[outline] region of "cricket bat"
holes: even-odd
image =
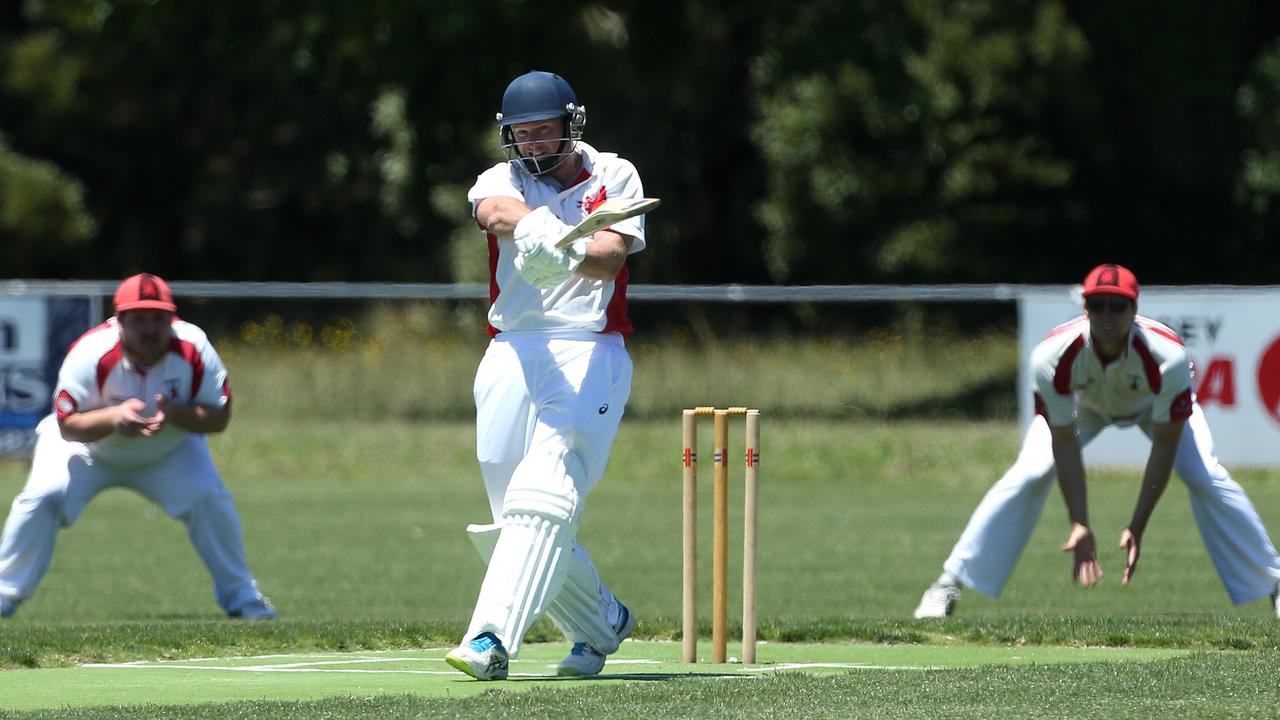
[[[579,239],[590,235],[599,230],[629,218],[649,212],[660,204],[660,198],[634,198],[632,199],[612,199],[606,200],[556,242],[555,248],[564,248]]]

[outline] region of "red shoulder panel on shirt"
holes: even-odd
[[[120,363],[122,359],[122,344],[118,342],[99,358],[96,370],[96,382],[99,393],[101,393],[106,379],[114,367]]]
[[[192,367],[192,383],[190,393],[190,398],[194,399],[199,390],[202,380],[204,369],[203,363],[198,350],[193,343],[174,337],[170,345],[170,351],[178,355]]]
[[[1084,345],[1084,337],[1082,333],[1066,348],[1060,357],[1055,371],[1054,382],[1054,388],[1060,394],[1065,395],[1071,392],[1072,369],[1074,362]]]
[[[1183,340],[1172,329],[1161,323],[1149,320],[1145,318],[1137,318],[1134,323],[1144,329],[1148,330],[1174,342],[1181,346],[1185,346]]]
[[[1142,338],[1140,333],[1133,333],[1132,346],[1141,359],[1148,384],[1153,393],[1159,394],[1162,384],[1162,378],[1159,365],[1155,359],[1146,343]]]

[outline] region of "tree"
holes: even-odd
[[[1089,49],[1059,3],[913,0],[891,13],[874,1],[854,4],[832,0],[809,3],[777,25],[755,67],[761,115],[753,134],[768,164],[769,188],[758,213],[767,233],[766,255],[770,274],[776,281],[837,282],[884,280],[1003,280],[1026,276],[1018,249],[1032,236],[1049,241],[1072,221],[1071,183],[1078,164],[1071,152],[1065,123],[1088,116],[1087,98],[1070,92]]]

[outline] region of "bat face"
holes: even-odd
[[[649,212],[660,204],[660,198],[639,198],[637,199],[609,199],[600,204],[595,210],[557,242],[556,247],[562,248],[601,229],[626,219]]]

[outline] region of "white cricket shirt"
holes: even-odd
[[[491,306],[487,315],[491,333],[513,331],[581,330],[629,334],[632,328],[626,305],[627,269],[625,264],[612,281],[593,280],[576,274],[557,287],[545,290],[534,287],[520,276],[514,265],[516,249],[508,236],[501,243],[493,233],[488,233]],[[612,153],[600,152],[584,142],[577,142],[577,149],[583,156],[583,168],[573,185],[563,190],[555,182],[533,176],[517,162],[501,162],[480,175],[468,194],[473,214],[480,201],[489,197],[503,196],[516,198],[533,208],[545,205],[563,222],[574,226],[606,199],[643,198],[641,181],[632,163]],[[642,215],[616,224],[608,229],[635,238],[629,253],[637,253],[645,247],[645,223]]]
[[[1119,425],[1133,424],[1149,411],[1153,424],[1184,420],[1191,416],[1193,399],[1190,364],[1182,342],[1173,330],[1158,322],[1139,315],[1135,318],[1124,354],[1104,365],[1092,345],[1088,317],[1083,316],[1058,326],[1034,349],[1031,359],[1036,388],[1035,401],[1036,412],[1044,416],[1052,427],[1074,424],[1076,407],[1086,408]]]
[[[176,403],[191,403],[220,408],[230,403],[231,397],[226,368],[203,331],[196,325],[174,318],[172,325],[174,336],[168,353],[155,365],[145,368],[132,364],[123,350],[116,318],[112,318],[83,334],[72,346],[61,367],[54,395],[54,414],[62,419],[71,414],[117,405],[130,398],[142,399],[148,404],[147,415],[155,411],[154,396],[161,393]],[[190,433],[168,422],[156,437],[126,437],[114,432],[99,441],[86,444],[92,457],[112,465],[142,466],[167,455]]]

